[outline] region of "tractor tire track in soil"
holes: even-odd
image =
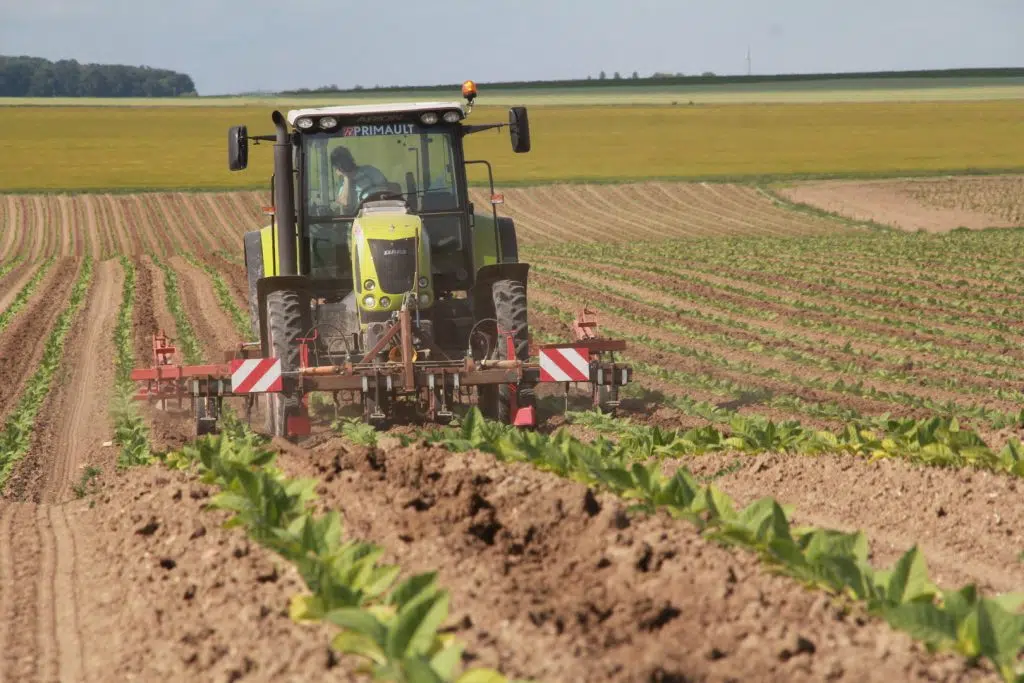
[[[56,506],[0,502],[0,680],[25,683],[133,680],[357,681],[344,661],[329,652],[330,627],[297,625],[287,616],[290,596],[305,589],[296,571],[274,555],[250,543],[241,532],[221,529],[226,514],[204,511],[212,491],[181,473],[170,473],[158,466],[136,469],[116,479],[94,498]]]
[[[8,498],[46,503],[58,503],[71,497],[72,487],[85,465],[98,466],[102,472],[113,472],[116,464],[116,448],[102,446],[114,436],[109,417],[110,405],[113,397],[116,349],[111,335],[116,323],[123,277],[119,264],[115,259],[97,263],[87,305],[77,315],[65,345],[65,354],[58,376],[70,380],[61,382],[50,394],[38,419],[30,451],[15,468],[5,493]]]
[[[0,336],[0,425],[16,404],[26,381],[37,368],[44,352],[43,340],[68,302],[71,290],[81,264],[79,260],[68,257],[59,260],[53,264],[26,306],[12,320],[9,326]]]
[[[81,586],[76,585],[76,573],[79,561],[75,539],[64,507],[4,502],[0,503],[0,517],[3,521],[3,556],[0,560],[0,592],[7,597],[2,604],[5,626],[0,644],[0,680],[33,682],[82,681],[84,641],[81,634],[78,601]]]
[[[825,595],[807,591],[794,581],[762,571],[754,554],[726,549],[697,537],[692,526],[666,515],[629,517],[628,502],[605,494],[594,495],[583,485],[518,464],[506,465],[483,453],[456,454],[439,447],[382,445],[380,450],[347,449],[334,440],[309,451],[275,440],[282,453],[278,462],[290,476],[317,476],[322,482],[319,492],[327,505],[340,510],[349,534],[369,539],[386,547],[385,561],[397,561],[407,573],[438,569],[440,582],[451,591],[453,633],[466,643],[474,664],[497,667],[509,676],[554,681],[757,680],[761,681],[994,680],[992,673],[972,669],[953,656],[932,656],[884,623],[843,614]]]
[[[89,616],[82,624],[83,641],[104,643],[88,653],[85,663],[86,681],[121,680],[158,681],[194,680],[298,683],[307,681],[358,682],[366,678],[349,673],[353,665],[330,651],[328,642],[336,630],[326,625],[298,625],[288,617],[289,601],[294,594],[308,592],[296,570],[276,555],[249,540],[241,530],[221,528],[228,514],[204,509],[216,490],[181,472],[171,472],[158,465],[128,471],[94,498],[94,508],[79,500],[68,505],[82,544],[78,585],[91,587],[81,594],[80,614]]]
[[[889,567],[904,552],[916,543],[925,556],[932,580],[947,589],[974,582],[986,593],[1015,591],[1024,585],[1024,565],[1017,556],[1024,543],[1024,508],[1016,504],[1022,484],[1014,478],[978,470],[918,466],[895,458],[873,462],[850,455],[831,454],[814,457],[773,454],[755,456],[713,454],[665,462],[663,472],[671,475],[681,464],[698,476],[726,472],[713,482],[743,506],[764,495],[776,498],[781,503],[794,505],[793,523],[846,530],[863,530],[871,545],[873,565]],[[735,470],[737,459],[742,465]]]

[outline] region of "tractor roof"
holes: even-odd
[[[464,118],[467,114],[464,103],[457,101],[446,102],[418,102],[363,104],[359,105],[340,105],[294,110],[290,110],[287,115],[288,123],[294,126],[297,119],[306,116],[334,116],[341,117],[365,115],[424,112],[429,111],[458,110]]]

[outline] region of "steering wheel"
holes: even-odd
[[[361,205],[367,202],[390,199],[396,199],[404,201],[404,197],[401,193],[397,193],[391,190],[385,189],[383,190],[376,190],[370,193],[364,198],[361,200],[360,205]]]

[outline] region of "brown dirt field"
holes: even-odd
[[[74,218],[73,214],[75,209],[68,197],[64,195],[61,195],[56,198],[60,218],[59,223],[60,226],[59,231],[60,245],[58,253],[62,255],[67,255],[80,254],[84,253],[84,248],[76,248],[81,239],[74,227]]]
[[[779,189],[779,194],[789,200],[806,204],[859,221],[870,221],[910,231],[945,232],[962,226],[972,229],[995,227],[1012,227],[1018,224],[993,213],[931,205],[917,200],[905,190],[909,184],[899,181],[810,181]]]
[[[129,217],[125,211],[123,198],[115,195],[100,195],[100,200],[108,219],[105,226],[113,251],[118,254],[135,254],[146,248],[145,241],[149,231],[145,230],[134,221],[130,221]]]
[[[17,254],[16,242],[19,232],[17,228],[20,223],[20,213],[17,195],[7,195],[0,203],[0,226],[4,226],[0,233],[0,261],[8,261]]]
[[[859,299],[842,295],[818,284],[798,283],[785,287],[772,285],[772,276],[738,269],[722,268],[722,272],[732,272],[734,277],[727,277],[679,265],[676,272],[697,281],[678,280],[674,288],[703,292],[709,296],[741,306],[773,311],[784,317],[818,321],[830,324],[838,322],[870,332],[898,338],[912,339],[918,343],[931,342],[938,346],[967,349],[1008,355],[1024,359],[1024,352],[1000,343],[955,338],[949,335],[977,333],[977,328],[927,320],[928,328],[934,328],[937,332],[923,332],[908,325],[921,322],[917,317],[905,313],[899,314],[860,305]],[[782,299],[811,306],[833,306],[838,310],[805,310]],[[742,290],[738,292],[725,291],[718,287]]]
[[[734,381],[744,387],[768,389],[774,394],[795,396],[809,402],[838,403],[866,415],[889,412],[895,415],[909,415],[915,413],[913,409],[881,400],[807,386],[781,379],[747,374],[740,370],[712,365],[703,360],[646,348],[637,344],[630,344],[630,357],[668,369],[700,375],[705,374]],[[687,339],[673,332],[650,328],[603,311],[600,318],[608,327],[632,335],[643,335],[670,344],[682,345],[708,351],[723,359],[736,362],[749,361],[766,369],[774,369],[800,376],[816,377],[829,375],[817,368],[805,368],[794,363],[763,357],[757,354],[737,351]],[[534,300],[550,306],[565,306],[565,301],[574,299],[535,290],[530,293]],[[591,308],[600,311],[602,306],[595,304]]]
[[[86,246],[95,259],[105,259],[115,256],[105,242],[101,224],[102,219],[94,196],[87,195],[79,202],[73,204],[76,211],[75,220],[81,222],[82,228],[81,244]]]
[[[1024,544],[1024,508],[1016,504],[1022,483],[1015,478],[969,469],[948,469],[918,466],[894,458],[873,462],[847,455],[800,456],[780,454],[758,455],[714,454],[666,462],[662,470],[668,475],[683,465],[696,475],[712,475],[739,463],[741,467],[714,480],[714,485],[731,494],[741,506],[765,495],[795,506],[793,524],[834,528],[846,531],[863,530],[871,543],[873,565],[889,566],[904,552],[916,543],[927,558],[930,577],[943,588],[954,588],[975,581],[983,592],[1012,592],[1024,585],[1024,564],[1016,559]]]
[[[849,229],[836,221],[793,213],[774,205],[769,198],[748,187],[698,183],[645,182],[622,185],[549,185],[527,188],[495,188],[505,195],[505,204],[499,207],[500,213],[515,218],[521,241],[526,244],[572,241],[613,241],[683,237],[705,237],[744,234],[821,234]],[[480,207],[489,207],[488,190],[473,187],[470,198]]]
[[[180,257],[174,256],[167,261],[178,275],[179,289],[184,307],[198,339],[205,349],[205,359],[209,362],[221,362],[224,351],[231,349],[244,340],[238,335],[230,318],[221,308],[209,276]]]
[[[979,211],[987,215],[997,215],[1015,226],[1024,226],[1024,175],[1008,175],[981,177],[959,177],[922,179],[900,185],[900,190],[903,194],[928,204],[954,210]]]
[[[67,304],[80,264],[76,259],[66,258],[54,263],[25,307],[11,321],[9,325],[0,335],[0,425],[4,421],[19,399],[24,384],[36,369],[44,351],[43,343],[56,319]]]
[[[693,319],[601,293],[601,300],[632,309],[637,313],[654,317],[664,317],[670,322],[696,331],[730,335],[732,339],[758,343],[769,349],[790,349],[841,362],[854,362],[866,369],[902,370],[903,360],[887,363],[828,349],[818,344],[823,341],[834,343],[841,338],[806,330],[799,331],[807,341],[787,337],[793,327],[785,321],[773,322],[727,312],[728,320],[744,323],[776,333],[772,336],[723,323]],[[724,313],[713,306],[703,306],[681,301],[661,292],[679,291],[679,284],[672,279],[634,270],[620,269],[602,264],[600,273],[596,273],[586,262],[561,259],[554,264],[544,263],[544,274],[534,271],[530,278],[548,291],[556,292],[567,286],[575,293],[584,291],[580,286],[563,281],[563,275],[600,286],[613,286],[615,290],[657,303],[713,315]],[[915,354],[913,382],[885,382],[869,376],[865,384],[886,391],[899,391],[926,396],[938,400],[979,400],[980,391],[973,395],[961,390],[968,387],[1017,389],[1017,381],[989,379],[980,374],[983,370],[968,363],[959,371],[943,368],[930,370],[916,359],[930,358],[929,354]],[[608,272],[625,275],[633,284],[607,279]],[[886,350],[885,346],[857,342],[858,349]],[[953,377],[962,383],[954,389],[948,389],[943,385]],[[808,362],[806,370],[818,374],[822,370]],[[693,291],[693,286],[685,286],[684,291]]]
[[[137,367],[149,367],[153,365],[152,335],[161,330],[173,340],[176,335],[176,324],[166,305],[163,271],[146,255],[133,259],[136,270],[136,287],[133,322],[134,353]],[[194,434],[187,404],[183,403],[183,412],[179,413],[176,406],[170,407],[167,411],[145,404],[141,406],[151,428],[151,446],[160,451],[179,447],[188,442]]]
[[[226,515],[202,510],[210,495],[208,488],[156,466],[123,474],[91,499],[50,506],[0,501],[0,680],[29,683],[57,681],[98,683],[115,680],[354,681],[337,659],[329,656],[327,628],[295,625],[287,615],[289,597],[303,588],[295,570],[236,532],[219,528]]]
[[[454,454],[438,448],[345,449],[329,442],[310,452],[289,448],[281,461],[288,474],[320,477],[322,497],[343,514],[349,532],[385,545],[387,561],[398,561],[407,572],[439,569],[441,582],[452,591],[454,633],[467,642],[477,664],[497,666],[508,675],[551,681],[902,680],[980,680],[987,677],[948,657],[933,658],[882,623],[839,615],[828,599],[763,571],[752,555],[722,548],[698,538],[688,524],[664,516],[628,518],[625,501],[603,495],[593,496],[584,486],[519,465],[504,465],[485,454]],[[813,643],[813,652],[790,657],[800,637]]]
[[[137,363],[149,365],[153,363],[152,335],[161,330],[172,338],[176,333],[175,321],[164,304],[164,276],[162,270],[147,256],[133,259],[136,272],[136,288],[133,315],[133,328],[135,344],[134,353]]]
[[[239,250],[241,243],[241,236],[249,227],[240,224],[240,220],[227,193],[220,193],[216,194],[204,194],[200,200],[203,204],[214,217],[217,226],[214,233],[218,238],[222,249]]]
[[[28,260],[41,260],[45,258],[43,246],[45,223],[40,211],[39,197],[27,196],[19,200],[22,212],[22,218],[20,228],[26,235],[22,238],[20,251],[25,254]]]
[[[523,244],[568,241],[605,241],[738,235],[789,235],[820,234],[849,229],[836,221],[788,212],[751,187],[694,183],[646,182],[620,186],[600,185],[557,185],[528,188],[497,188],[507,198],[499,213],[515,217]],[[53,253],[76,255],[87,234],[94,245],[110,244],[114,249],[94,252],[107,257],[122,253],[134,255],[151,248],[159,254],[170,254],[182,236],[197,237],[206,248],[238,250],[242,233],[265,224],[260,210],[267,200],[267,192],[226,192],[71,195],[8,195],[0,204],[0,226],[13,228],[19,222],[30,229],[2,231],[7,236],[0,245],[0,257],[18,250],[30,250],[34,258]],[[479,187],[470,192],[480,211],[489,208],[489,195]],[[87,225],[90,215],[99,222],[100,233],[85,233],[88,228],[78,223],[81,216]],[[12,244],[18,233],[23,234],[27,247]]]
[[[23,261],[13,268],[0,282],[0,313],[6,310],[14,300],[19,292],[35,274],[38,269],[41,265],[41,262]]]
[[[996,681],[988,669],[970,669],[960,657],[930,655],[906,636],[761,567],[754,556],[703,541],[685,521],[627,515],[628,501],[592,493],[580,484],[479,453],[457,454],[424,445],[402,448],[386,437],[378,450],[348,446],[321,427],[299,446],[275,441],[288,474],[319,477],[322,499],[343,514],[345,533],[380,543],[405,572],[436,570],[453,595],[450,628],[468,644],[472,663],[496,666],[508,675],[554,681]],[[245,681],[355,680],[329,651],[330,628],[298,626],[287,617],[288,599],[303,587],[292,567],[247,540],[243,532],[219,528],[224,515],[203,509],[212,491],[187,476],[154,466],[116,474],[108,417],[114,355],[111,338],[122,282],[118,262],[98,262],[93,289],[68,338],[61,378],[43,408],[30,454],[17,467],[0,510],[0,681],[204,680]],[[934,578],[946,586],[976,579],[984,589],[1013,590],[1024,580],[1024,564],[1019,563],[1024,513],[1013,506],[1017,482],[976,472],[916,469],[898,461],[875,463],[843,457],[801,458],[772,455],[750,459],[715,482],[742,501],[768,493],[796,506],[796,522],[866,530],[877,562],[889,563],[907,546],[920,542]],[[210,361],[240,340],[204,272],[169,252],[177,246],[224,248],[239,254],[241,232],[259,225],[264,192],[41,199],[0,202],[0,231],[14,218],[54,229],[20,246],[0,237],[0,247],[39,253],[74,251],[89,240],[132,255],[138,268],[133,341],[138,365],[151,364],[151,334],[159,328],[176,337],[160,269],[141,253],[149,247],[164,255],[179,276],[182,303]],[[789,212],[755,189],[737,186],[651,182],[619,186],[552,186],[508,189],[502,214],[517,217],[523,244],[567,241],[621,241],[661,237],[813,235],[850,230],[843,222]],[[64,289],[34,300],[0,338],[0,418],[35,364],[25,362],[64,303],[76,271],[70,260],[56,264],[50,277]],[[723,377],[816,401],[835,401],[868,413],[911,413],[901,406],[708,367],[703,362],[631,345],[630,356],[665,368]],[[623,401],[622,412],[639,423],[669,428],[704,425],[705,421],[658,404],[657,391],[722,403],[722,396],[641,376],[637,382],[648,392]],[[191,416],[144,408],[155,450],[178,447],[193,438]],[[552,306],[578,300],[585,291],[556,277],[538,277],[535,300]],[[245,268],[210,253],[196,256],[220,268],[238,305],[245,305]],[[85,464],[103,468],[98,491],[79,501],[71,490]],[[713,475],[736,460],[727,455],[684,460],[699,474]],[[606,314],[607,323],[673,343],[688,343],[681,334],[652,331]],[[773,296],[798,283],[764,278],[743,287]],[[833,378],[819,369],[767,358],[764,367]],[[727,268],[716,277],[699,274],[708,293],[746,272]],[[531,327],[540,332],[565,333],[557,320],[531,312]],[[789,412],[727,402],[731,408],[780,420]],[[724,358],[758,362],[758,353],[718,348]],[[24,265],[4,279],[5,288],[32,275]],[[724,299],[760,306],[749,296],[721,294]],[[832,421],[800,418],[805,425],[834,428]],[[694,329],[729,332],[724,326],[700,322]],[[487,196],[473,189],[478,208],[487,208]],[[611,299],[656,317],[654,309]],[[879,380],[874,385],[896,390],[907,387]],[[592,438],[588,429],[572,425],[571,432]]]
[[[103,446],[113,437],[109,414],[114,384],[114,365],[116,353],[112,335],[116,322],[123,276],[119,263],[115,259],[96,263],[87,305],[80,310],[65,343],[66,352],[57,376],[61,378],[51,391],[37,420],[30,451],[15,467],[4,493],[5,497],[14,500],[53,503],[65,501],[72,497],[72,489],[86,466],[96,466],[109,475],[116,466],[116,448]]]

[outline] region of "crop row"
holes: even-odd
[[[39,266],[31,279],[20,289],[11,303],[2,311],[0,311],[0,333],[9,325],[11,320],[23,309],[45,275],[54,262],[54,258],[50,258]]]
[[[223,277],[214,267],[207,263],[199,261],[194,255],[186,252],[181,252],[181,256],[187,260],[191,265],[204,271],[211,280],[218,299],[218,304],[231,320],[236,332],[244,339],[250,338],[252,331],[248,317],[248,309],[244,309],[238,305],[225,282]]]
[[[162,271],[164,275],[164,281],[165,303],[175,322],[177,344],[182,350],[183,361],[187,364],[197,364],[203,361],[201,346],[192,327],[187,313],[180,297],[177,281],[177,276],[172,267],[151,253],[150,256],[154,262]]]
[[[919,461],[936,463],[955,451],[961,456],[976,457],[980,439],[939,418],[921,423],[910,421],[890,422],[881,434],[853,427],[840,436],[755,423],[737,424],[730,438],[708,428],[680,433],[628,425],[597,417],[589,423],[622,435],[618,443],[602,438],[587,444],[561,430],[552,436],[518,430],[484,420],[474,407],[458,427],[435,430],[425,438],[454,450],[479,449],[505,461],[524,462],[630,499],[640,509],[652,512],[660,508],[697,526],[707,537],[756,552],[765,562],[807,584],[859,600],[872,613],[934,649],[953,650],[967,657],[988,657],[1006,681],[1019,681],[1022,674],[1017,656],[1024,650],[1024,616],[1015,613],[1024,602],[1024,593],[982,597],[973,584],[954,590],[941,590],[928,579],[925,557],[913,546],[889,569],[873,568],[868,559],[868,540],[862,532],[845,533],[830,529],[792,528],[785,508],[771,498],[762,498],[739,510],[725,493],[710,485],[701,487],[684,467],[666,480],[657,462],[646,464],[650,458],[661,458],[717,449],[742,451],[802,449],[809,453],[846,449],[875,454],[912,453]],[[1021,445],[1017,443],[998,458],[1013,461],[1018,475],[1024,475]]]
[[[640,374],[640,383],[648,387],[652,378],[661,379],[674,385],[668,390],[674,393],[684,392],[689,387],[743,403],[752,411],[758,406],[777,408],[800,416],[839,420],[900,409],[920,415],[933,414],[954,415],[996,428],[1019,423],[1023,417],[1019,409],[1002,411],[955,401],[940,402],[929,398],[898,392],[886,392],[873,389],[855,376],[828,381],[819,377],[781,371],[774,367],[760,365],[756,356],[748,360],[734,360],[723,356],[716,347],[698,348],[685,336],[667,338],[658,332],[658,320],[651,320],[650,333],[638,333],[619,325],[617,318],[605,316],[601,326],[604,333],[628,341],[633,349],[626,356]],[[568,324],[574,317],[573,311],[562,304],[560,308],[546,304],[560,300],[534,294],[531,305],[536,312]],[[597,309],[608,310],[608,305],[600,305]]]
[[[848,344],[808,338],[784,328],[771,329],[717,313],[682,306],[672,297],[645,292],[640,283],[630,283],[604,271],[599,277],[571,269],[551,268],[547,264],[533,268],[542,277],[533,279],[547,293],[557,297],[569,288],[583,295],[589,291],[601,294],[607,310],[644,325],[652,325],[683,334],[690,340],[698,340],[742,353],[749,352],[826,371],[867,377],[888,384],[905,385],[911,393],[926,391],[934,392],[951,391],[957,395],[972,394],[1019,403],[1024,397],[1014,384],[1000,385],[991,375],[983,378],[970,375],[958,376],[948,363],[916,362],[909,371],[907,357],[890,358],[888,364],[881,362],[881,354],[854,354]],[[1006,370],[995,379],[1012,381],[1021,379]],[[673,322],[658,323],[658,319],[667,314]]]
[[[692,286],[711,287],[742,298],[770,302],[790,308],[799,313],[824,317],[854,320],[902,333],[912,333],[919,338],[932,339],[937,342],[987,347],[989,351],[1008,341],[999,334],[964,325],[945,325],[933,322],[930,316],[918,311],[908,313],[894,312],[895,302],[877,302],[842,292],[842,285],[837,284],[828,289],[811,287],[807,283],[778,281],[779,277],[722,266],[700,265],[677,262],[668,246],[665,253],[660,257],[619,252],[613,259],[587,256],[587,261],[612,265],[654,268],[664,271],[666,262],[673,265],[666,275]]]
[[[43,345],[44,351],[39,366],[29,380],[16,407],[9,416],[0,434],[0,491],[5,486],[14,466],[28,451],[37,416],[47,396],[64,354],[64,341],[73,324],[75,315],[85,300],[93,272],[93,262],[91,258],[85,257],[73,286],[68,304],[58,317]]]
[[[997,316],[1020,307],[1020,285],[1012,278],[1019,264],[1012,259],[1006,266],[991,263],[990,251],[1013,249],[1013,231],[981,233],[984,239],[973,236],[922,236],[904,233],[885,233],[816,237],[803,240],[709,240],[658,245],[657,258],[651,259],[650,245],[631,245],[619,250],[591,246],[586,251],[586,258],[610,256],[662,265],[668,261],[682,272],[719,276],[769,286],[807,285],[825,295],[857,295],[845,303],[877,310],[879,305],[946,316],[944,321],[954,326],[962,322],[944,309],[952,307],[958,313]],[[954,253],[961,257],[978,257],[974,265],[968,267],[930,256],[933,251]],[[876,268],[880,258],[900,262],[894,270]],[[571,251],[552,247],[537,253],[572,255]],[[844,256],[841,260],[833,258],[838,252]]]
[[[122,298],[113,335],[116,355],[115,362],[115,396],[111,411],[114,428],[114,442],[119,446],[118,467],[122,468],[149,463],[151,456],[148,428],[133,398],[138,386],[130,377],[135,361],[133,350],[133,318],[136,282],[136,268],[128,256],[121,256],[120,260],[123,272]]]
[[[151,192],[135,194],[23,195],[11,201],[21,209],[0,214],[0,233],[25,236],[19,244],[9,244],[10,254],[0,253],[0,259],[16,254],[41,256],[88,253],[100,259],[151,252],[166,258],[182,251],[200,254],[221,251],[239,254],[242,232],[262,226],[268,219],[260,213],[267,200],[267,192]],[[505,214],[515,217],[520,238],[524,244],[563,241],[625,239],[631,236],[691,238],[712,235],[760,234],[767,235],[817,235],[831,233],[845,228],[839,221],[789,212],[776,206],[751,188],[732,185],[717,186],[680,183],[645,182],[628,185],[568,185],[508,189]],[[487,206],[489,198],[474,189],[477,206]],[[574,218],[568,221],[562,213],[569,208]]]
[[[666,252],[657,258],[624,248],[611,255],[604,247],[581,247],[566,259],[562,249],[546,248],[536,254],[535,309],[565,319],[570,312],[564,302],[594,296],[592,306],[602,313],[604,331],[628,338],[662,358],[679,357],[668,368],[700,379],[688,382],[710,390],[754,392],[768,380],[776,396],[788,395],[820,403],[824,392],[837,392],[859,400],[851,403],[840,396],[825,401],[855,408],[863,398],[875,404],[872,413],[888,404],[895,409],[936,412],[980,420],[995,428],[1018,423],[1022,404],[1020,353],[1013,350],[1016,340],[990,331],[966,334],[886,316],[873,325],[870,316],[858,315],[859,297],[836,292],[836,299],[851,302],[846,305],[819,305],[820,296],[795,282],[778,283],[771,289],[750,288],[734,269],[730,280],[716,274],[716,263],[693,267],[688,259],[699,258],[666,245]],[[785,269],[784,249],[779,259]]]
[[[24,257],[19,255],[0,264],[0,278],[4,277],[18,265],[24,261]]]
[[[339,652],[359,659],[358,673],[368,674],[373,680],[401,683],[508,683],[497,670],[482,668],[462,669],[463,645],[442,630],[449,615],[449,593],[438,585],[436,572],[416,574],[399,581],[401,568],[379,562],[384,549],[362,541],[344,538],[342,519],[336,511],[316,514],[316,479],[288,480],[273,464],[275,452],[261,446],[259,438],[229,418],[221,435],[204,438],[164,457],[164,465],[176,469],[195,469],[202,482],[221,489],[211,500],[212,507],[230,512],[228,526],[241,526],[254,540],[294,564],[310,592],[293,596],[289,614],[297,623],[326,622],[339,628],[330,645]]]

